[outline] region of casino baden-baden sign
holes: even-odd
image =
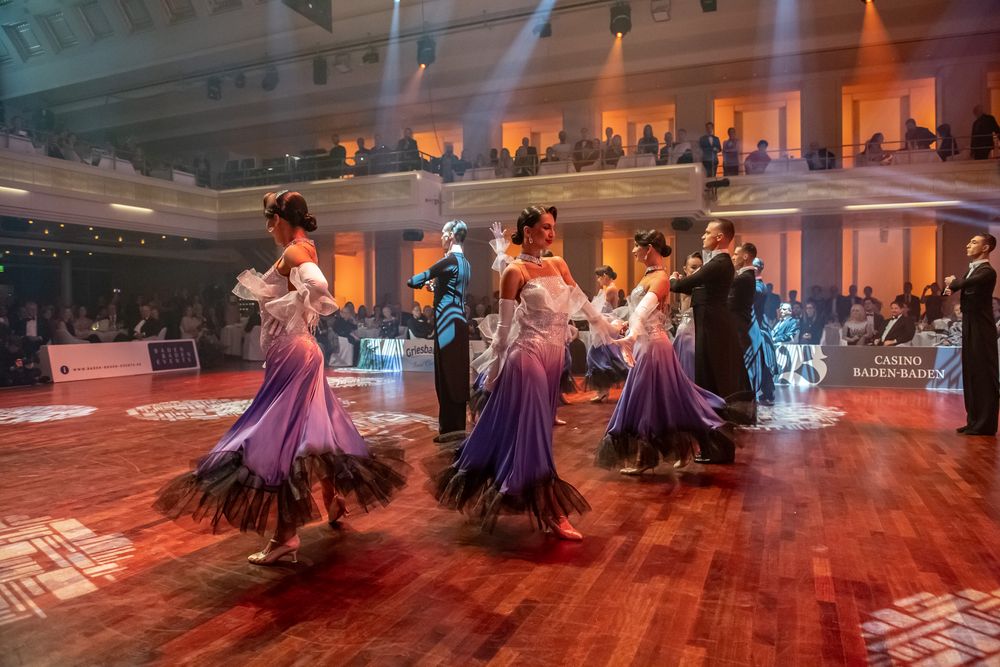
[[[863,387],[887,387],[933,389],[961,389],[961,347],[889,347],[857,346],[819,346],[779,344],[776,349],[778,369],[776,384],[800,386]]]

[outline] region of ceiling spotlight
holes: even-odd
[[[346,74],[352,71],[349,53],[339,53],[334,56],[334,67],[340,74]]]
[[[417,41],[417,60],[421,68],[425,68],[435,62],[436,56],[436,45],[434,40],[429,36],[425,35]]]
[[[552,27],[550,21],[544,21],[538,23],[533,29],[533,33],[540,38],[546,38],[551,37],[552,33]]]
[[[617,2],[610,7],[610,32],[620,38],[627,34],[631,29],[632,25],[631,18],[631,10],[630,5],[626,2]]]
[[[234,80],[234,86],[238,89],[243,89],[246,84],[246,76],[244,72],[240,72],[235,75]]]
[[[652,17],[654,21],[661,22],[670,21],[670,14],[671,4],[670,0],[651,0],[650,7]]]
[[[700,2],[703,12],[713,12],[717,10],[717,0],[700,0]]]
[[[365,64],[375,64],[379,63],[380,57],[378,52],[374,46],[370,46],[362,56],[362,62]]]
[[[261,85],[264,90],[269,92],[274,90],[278,86],[279,80],[279,74],[277,68],[270,64],[266,69]]]
[[[218,77],[210,77],[206,83],[206,90],[208,99],[217,101],[222,99],[222,80]]]

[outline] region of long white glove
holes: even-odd
[[[495,271],[502,274],[507,265],[513,261],[511,257],[506,254],[506,249],[510,246],[510,242],[505,238],[505,233],[501,223],[497,221],[491,225],[490,230],[493,235],[493,240],[490,241],[490,245],[493,249],[496,255],[495,260],[491,268]]]
[[[634,364],[634,347],[638,338],[646,333],[645,320],[659,307],[659,300],[655,293],[647,292],[630,315],[628,325],[629,330],[627,336],[615,342],[622,346],[623,355],[630,366]]]
[[[485,387],[488,391],[492,391],[500,372],[503,360],[508,344],[516,306],[516,301],[507,299],[499,299],[499,320],[490,349],[494,357],[488,369],[485,381]]]
[[[617,332],[611,324],[586,297],[577,285],[574,289],[574,300],[572,306],[577,306],[579,311],[589,323],[592,336],[591,345],[607,345],[613,341]]]

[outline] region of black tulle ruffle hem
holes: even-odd
[[[517,494],[501,493],[499,484],[485,471],[462,470],[450,467],[437,475],[434,484],[436,497],[441,505],[478,519],[484,531],[492,533],[500,514],[527,514],[535,527],[543,528],[550,522],[575,512],[581,514],[591,509],[589,503],[575,487],[555,475],[548,479],[539,481]]]
[[[213,533],[220,532],[228,527],[263,534],[275,526],[279,517],[284,524],[300,527],[321,517],[319,509],[313,497],[313,484],[322,479],[329,479],[351,509],[357,508],[366,511],[378,505],[386,505],[394,493],[405,485],[407,467],[401,449],[392,447],[372,447],[372,457],[328,453],[299,457],[294,462],[289,476],[277,486],[267,484],[244,465],[241,452],[232,452],[218,457],[210,468],[200,473],[188,472],[174,479],[161,489],[153,508],[173,520],[189,518],[197,523],[206,522]]]
[[[661,436],[650,438],[634,433],[607,433],[600,444],[595,457],[595,464],[600,467],[610,469],[626,465],[638,467],[654,467],[662,461],[671,463],[677,461],[685,463],[693,459],[697,453],[709,458],[723,460],[732,460],[735,453],[735,442],[724,430],[724,426],[717,429],[708,429],[698,432],[674,432]]]
[[[628,374],[627,368],[624,372],[615,370],[595,370],[589,371],[585,378],[586,386],[587,390],[606,391],[614,387],[623,385],[627,378]]]

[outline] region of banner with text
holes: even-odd
[[[779,344],[776,348],[778,369],[776,384],[798,386],[865,387],[888,387],[934,389],[962,389],[961,347],[892,347],[854,346],[820,346]]]
[[[43,372],[57,382],[190,370],[197,370],[200,366],[194,339],[184,339],[64,345],[47,345],[42,347],[40,354]]]
[[[434,340],[416,339],[363,339],[361,345],[361,355],[358,368],[368,370],[434,372]],[[484,341],[470,341],[470,359],[474,359],[486,349]]]

